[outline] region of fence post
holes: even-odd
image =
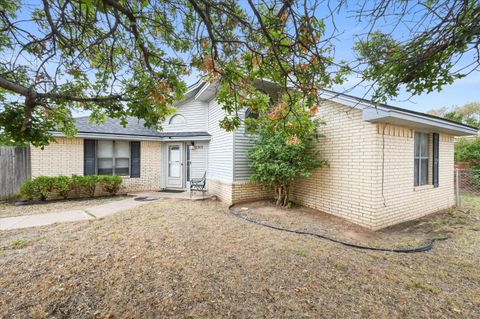
[[[459,207],[460,207],[461,203],[460,198],[460,190],[459,192],[460,186],[459,188],[460,184],[459,178],[460,180],[459,168],[455,169],[456,177],[455,175],[456,185],[456,206]]]

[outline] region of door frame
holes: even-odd
[[[164,168],[165,176],[165,188],[184,188],[185,182],[185,164],[184,166],[185,158],[185,149],[184,142],[167,142],[166,145],[166,151],[165,170]],[[179,146],[180,156],[180,166],[179,170],[180,174],[179,180],[180,178],[180,183],[181,184],[172,186],[169,182],[169,157],[170,153],[169,151],[171,146],[175,146],[173,145],[177,145]]]

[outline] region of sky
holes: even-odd
[[[454,106],[460,106],[470,102],[480,102],[480,72],[476,71],[466,77],[455,81],[452,85],[446,86],[439,92],[434,92],[411,97],[407,92],[402,92],[398,98],[388,101],[389,104],[426,113],[429,109]],[[333,16],[338,36],[333,42],[335,49],[335,57],[337,61],[341,59],[350,60],[355,59],[355,54],[352,48],[356,40],[355,36],[366,32],[370,26],[366,21],[359,21],[355,16],[355,5],[351,5],[343,9]],[[332,89],[339,92],[347,92],[352,95],[368,98],[366,94],[368,87],[355,85],[359,82],[358,78],[352,75],[348,77],[347,81],[341,86],[332,87]],[[393,36],[400,39],[409,36],[408,30],[404,28],[399,27],[392,32]],[[184,79],[189,84],[195,83],[198,79],[197,73],[193,71],[192,75]],[[326,33],[329,34],[333,28],[333,24],[331,19],[326,19]],[[384,30],[388,30],[392,27],[387,23],[382,25],[381,22],[375,27]],[[25,1],[29,4],[23,8],[31,7],[30,8],[40,5],[35,1]],[[319,17],[326,12],[325,7],[319,6]],[[20,18],[27,18],[29,10],[26,10],[20,14]],[[474,56],[467,56],[459,64],[466,63]],[[74,116],[85,115],[88,113],[78,111],[74,112]],[[243,0],[239,0],[241,4]],[[414,16],[410,17],[414,20]]]
[[[388,101],[388,104],[416,111],[425,112],[431,109],[444,107],[459,106],[472,102],[480,102],[480,72],[476,71],[463,78],[456,81],[451,85],[445,87],[439,92],[424,93],[418,96],[412,96],[403,89],[397,98]],[[341,12],[333,17],[336,26],[339,34],[338,38],[334,41],[336,58],[341,59],[350,60],[355,59],[355,53],[353,48],[357,35],[366,33],[370,30],[371,25],[366,19],[360,20],[357,17],[357,13],[355,5],[344,8]],[[390,32],[395,39],[402,40],[410,38],[411,34],[410,30],[405,26],[400,25],[393,27],[390,20],[381,20],[376,23],[374,30],[379,29],[385,32]],[[341,92],[346,91],[350,94],[360,97],[364,97],[368,98],[368,87],[364,86],[355,87],[360,81],[358,77],[353,75],[348,77],[347,81],[341,86],[334,87],[333,90]],[[473,53],[468,53],[458,63],[458,65],[466,65],[473,61],[474,57]],[[410,21],[417,21],[421,17],[415,14],[416,10],[411,10],[412,14],[407,17]],[[326,19],[326,30],[332,29],[333,25],[330,19]]]
[[[460,106],[472,102],[480,102],[480,72],[474,72],[464,78],[457,80],[451,85],[446,86],[439,92],[434,92],[417,96],[412,96],[408,93],[404,91],[395,100],[389,100],[388,104],[416,111],[425,112],[432,109],[436,109],[444,107]],[[369,89],[365,86],[355,87],[359,80],[354,77],[350,77],[344,84],[333,88],[336,92],[344,92],[359,97],[363,97]],[[185,79],[188,85],[194,84],[199,79],[194,75]]]
[[[435,91],[428,94],[426,93],[416,96],[412,96],[403,89],[397,98],[388,101],[388,104],[412,110],[423,112],[444,107],[460,106],[472,102],[480,102],[480,71],[476,71],[461,79],[456,80],[452,85],[447,85],[439,92]],[[335,46],[335,56],[337,61],[341,59],[350,60],[355,59],[355,54],[353,48],[355,41],[357,35],[367,32],[371,26],[366,20],[359,21],[356,16],[356,8],[353,4],[344,8],[337,14],[330,18],[325,19],[326,27],[326,35],[333,30],[332,18],[336,27],[338,36],[333,43]],[[368,98],[368,86],[365,85],[357,86],[360,80],[357,76],[351,75],[343,85],[334,87],[332,89],[339,92],[343,92],[360,97],[364,97]],[[393,30],[389,20],[383,24],[380,20],[376,25],[377,28],[386,31],[392,31],[392,35],[398,39],[408,38],[410,35],[408,28],[397,27]],[[468,54],[458,62],[460,65],[469,63],[474,58],[472,54]],[[198,79],[194,74],[185,80],[189,84],[194,84]],[[412,15],[408,17],[414,20],[419,17]],[[324,12],[325,8],[320,5],[319,10]],[[323,15],[319,12],[318,18]]]

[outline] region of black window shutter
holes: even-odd
[[[439,185],[439,134],[434,132],[432,137],[433,143],[433,175],[432,173],[433,179],[433,183],[434,187],[438,187]]]
[[[96,171],[96,151],[95,147],[96,143],[95,140],[85,139],[84,142],[84,175],[95,175]]]
[[[134,177],[136,178],[140,177],[140,142],[137,141],[133,142],[134,141],[130,142],[131,154],[131,173],[130,177]]]

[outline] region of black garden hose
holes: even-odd
[[[291,233],[311,236],[323,239],[336,243],[349,247],[358,249],[376,251],[399,253],[412,253],[425,252],[431,250],[435,241],[441,241],[449,239],[449,237],[443,237],[435,238],[431,239],[429,244],[424,245],[413,248],[381,248],[359,245],[343,241],[319,234],[310,232],[288,229],[264,223],[253,219],[243,215],[237,213],[232,209],[233,205],[230,205],[228,208],[230,215],[248,222],[272,229],[286,232]]]

